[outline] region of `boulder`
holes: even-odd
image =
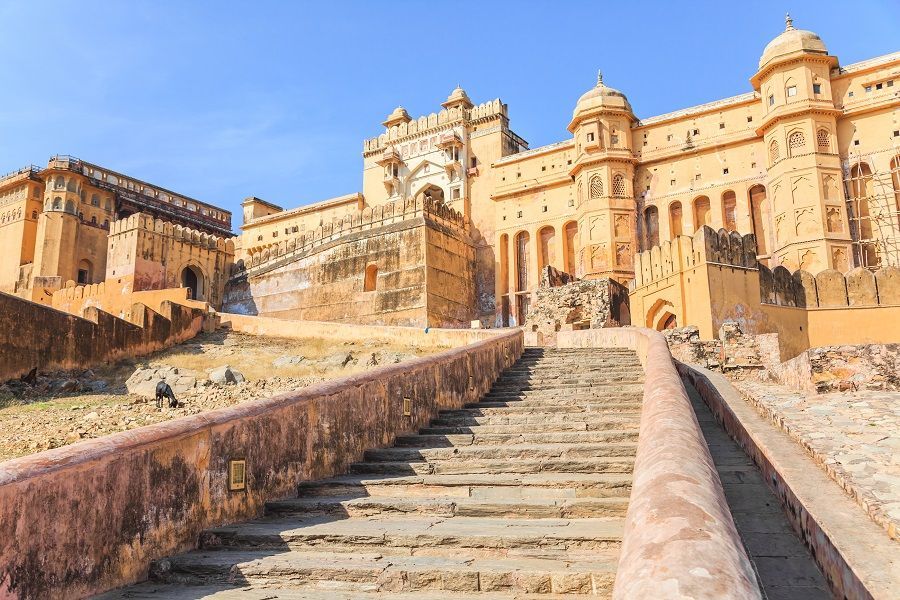
[[[209,373],[209,380],[220,385],[241,383],[246,380],[241,372],[227,365],[215,369]]]
[[[338,352],[340,353],[333,354],[325,358],[320,361],[321,365],[328,368],[343,368],[350,364],[355,364],[358,362],[352,352]]]
[[[283,367],[295,365],[303,363],[306,359],[302,356],[282,356],[275,359],[272,363],[274,367]]]

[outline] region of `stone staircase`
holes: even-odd
[[[417,435],[399,436],[394,447],[371,450],[343,476],[299,484],[297,498],[268,503],[265,519],[205,531],[199,550],[155,562],[149,583],[108,594],[109,598],[182,598],[319,599],[432,598],[441,600],[531,598],[548,599],[584,595],[610,597],[615,575],[637,444],[644,374],[634,352],[618,349],[529,349],[497,382],[481,402],[442,413]]]

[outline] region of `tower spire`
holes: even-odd
[[[794,30],[793,21],[789,13],[786,13],[785,20],[786,24],[786,28],[785,31],[787,31]]]
[[[597,85],[599,86],[603,85],[603,80],[602,71],[600,70],[598,70],[597,79]]]

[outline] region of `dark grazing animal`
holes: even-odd
[[[170,386],[166,382],[161,380],[157,383],[156,390],[156,404],[157,408],[162,408],[162,403],[164,399],[168,398],[168,404],[170,408],[175,408],[178,406],[178,402]]]
[[[20,377],[21,381],[30,386],[34,386],[37,380],[37,368],[35,367],[27,374]]]

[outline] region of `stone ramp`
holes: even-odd
[[[372,449],[343,476],[298,484],[298,497],[269,503],[264,519],[211,529],[201,535],[200,550],[158,561],[152,566],[150,583],[109,593],[103,598],[262,598],[309,599],[440,598],[444,600],[611,596],[630,491],[642,397],[643,372],[634,352],[616,349],[530,350],[499,379],[483,402],[442,413],[417,435],[401,435],[393,448]]]

